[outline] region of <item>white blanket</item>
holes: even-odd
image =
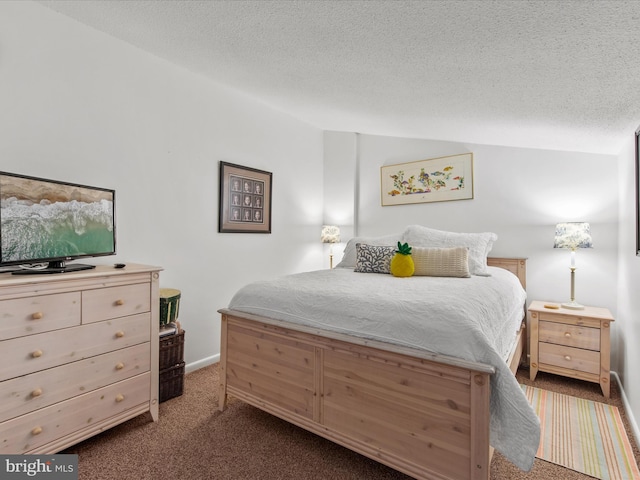
[[[357,273],[350,269],[340,268],[297,274],[249,284],[238,291],[229,304],[230,309],[293,323],[419,349],[492,365],[497,371],[491,378],[491,444],[518,467],[527,471],[531,468],[539,444],[540,430],[538,419],[505,362],[521,322],[526,295],[515,275],[503,269],[490,268],[491,277],[456,278],[416,276],[408,278],[399,278],[383,274]]]

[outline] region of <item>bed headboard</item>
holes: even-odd
[[[523,288],[526,290],[526,258],[507,258],[487,257],[487,264],[491,266],[503,268],[510,271],[516,275],[519,279]]]

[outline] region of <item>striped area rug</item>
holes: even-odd
[[[541,421],[541,441],[536,457],[603,480],[618,479],[623,480],[640,479],[640,472],[634,458],[633,452],[617,407],[522,385],[523,390]]]

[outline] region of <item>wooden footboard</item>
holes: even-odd
[[[291,324],[225,309],[220,311],[222,319],[219,407],[223,411],[230,395],[418,479],[488,479],[491,453],[489,445],[489,411],[490,377],[496,370],[491,366],[441,355]],[[516,348],[509,364],[517,365],[520,354]]]
[[[489,461],[489,378],[494,368],[443,356],[427,355],[423,358],[408,355],[400,348],[392,352],[379,349],[374,341],[364,345],[287,328],[275,322],[223,310],[220,408],[224,409],[227,395],[231,395],[277,416],[417,478],[488,479]]]

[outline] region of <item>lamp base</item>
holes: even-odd
[[[572,302],[567,302],[562,304],[562,307],[565,308],[577,310],[580,310],[585,308],[584,305],[582,305],[574,301],[570,301]]]

